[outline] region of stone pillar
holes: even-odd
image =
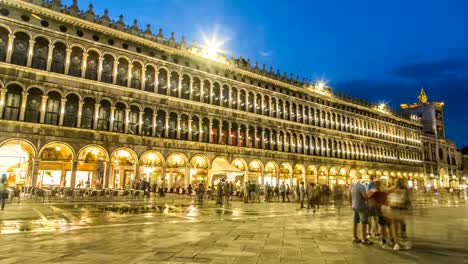
[[[59,126],[63,126],[64,117],[65,113],[65,108],[67,99],[66,98],[62,98],[61,101],[61,106],[59,120]]]
[[[265,149],[265,133],[263,129],[262,131],[260,140],[261,142],[261,148],[264,149]]]
[[[215,85],[211,84],[210,85],[210,91],[209,104],[212,104],[213,100],[213,86]]]
[[[209,139],[209,143],[212,143],[212,138],[213,138],[212,134],[212,130],[213,122],[212,118],[209,118],[209,129],[208,133]]]
[[[48,47],[47,63],[46,67],[46,71],[50,71],[51,69],[52,60],[53,54],[54,45],[53,44],[49,44]]]
[[[231,145],[232,141],[231,140],[232,133],[231,128],[232,130],[232,124],[230,123],[228,123],[228,128],[227,135],[228,133],[226,145]]]
[[[252,144],[252,148],[256,148],[257,144],[258,144],[257,139],[257,127],[254,127],[254,135],[252,140],[253,140]]]
[[[192,121],[193,121],[191,117],[190,117],[188,121],[188,140],[191,141],[192,139]]]
[[[133,64],[129,64],[128,66],[127,79],[127,87],[130,88],[131,86],[132,81],[132,77],[133,73],[132,72],[133,68]]]
[[[116,108],[117,107],[111,106],[110,120],[109,125],[109,131],[112,132],[114,127],[115,112]]]
[[[5,105],[6,104],[5,99],[6,101],[6,95],[7,89],[5,88],[1,88],[0,91],[0,118],[3,118],[3,114]]]
[[[44,122],[46,111],[46,109],[48,97],[47,95],[42,95],[41,109],[40,118],[40,123],[43,124]]]
[[[99,81],[100,82],[102,78],[102,74],[103,66],[104,57],[100,56],[98,59],[98,72],[97,81]]]
[[[279,118],[280,114],[279,112],[280,106],[279,108],[280,104],[279,100],[277,100],[276,105],[276,109],[275,114],[276,112],[276,118]]]
[[[139,110],[141,111],[139,112],[138,127],[138,132],[137,130],[138,135],[142,135],[143,133],[142,125],[143,126],[144,111]]]
[[[66,52],[65,69],[64,74],[68,75],[69,73],[70,63],[70,59],[72,51],[73,50],[68,48],[66,51]]]
[[[280,135],[279,130],[276,135],[276,147],[277,145],[276,149],[279,150],[280,150],[280,145],[282,149],[282,146],[283,142],[280,142]]]
[[[12,56],[13,52],[13,47],[14,43],[15,35],[9,34],[8,43],[6,58],[6,63],[11,63]]]
[[[87,59],[89,55],[86,53],[84,53],[83,56],[82,68],[81,77],[84,79],[86,76],[87,63]]]
[[[241,127],[242,126],[238,125],[237,132],[237,140],[236,145],[238,146],[242,145],[240,144],[241,142]]]
[[[189,100],[191,100],[192,102],[193,98],[193,84],[194,80],[192,79],[190,79],[189,86]]]
[[[105,174],[103,178],[103,186],[104,188],[108,188],[110,187],[111,171],[110,161],[106,161],[108,162],[105,162]]]
[[[155,69],[154,80],[154,93],[158,93],[158,83],[159,73],[157,69]]]
[[[140,79],[142,80],[141,83],[141,85],[140,90],[144,91],[145,90],[146,82],[146,69],[147,68],[143,67],[142,66],[141,71],[142,69]]]
[[[153,113],[152,122],[152,135],[153,137],[156,136],[156,131],[157,117],[157,113]]]
[[[247,147],[249,147],[249,145],[251,138],[250,140],[249,135],[250,129],[249,131],[249,127],[247,124],[246,128],[246,132],[245,145]]]
[[[228,103],[228,108],[232,109],[231,108],[232,104],[231,100],[232,100],[231,88],[229,88],[228,91],[228,99],[227,97]]]
[[[172,73],[169,73],[168,71],[167,76],[167,84],[166,95],[169,96],[170,96],[170,92],[172,88],[171,85],[171,81]]]
[[[33,158],[33,164],[32,166],[30,175],[31,179],[31,186],[37,186],[38,173],[39,171],[40,160],[39,158],[35,158],[34,160]]]
[[[94,115],[95,115],[93,127],[94,130],[97,130],[98,124],[99,114],[100,108],[100,104],[98,103],[95,104],[95,108]],[[112,118],[110,122],[111,124],[112,126]],[[111,110],[111,114],[112,116],[112,112]]]
[[[241,108],[241,103],[240,96],[241,92],[239,88],[237,91],[237,105],[236,103],[237,107],[237,110],[240,110]]]
[[[35,43],[35,40],[31,39],[29,41],[29,45],[27,57],[27,65],[25,66],[30,67],[31,67],[33,55]]]
[[[198,132],[199,140],[197,141],[202,142],[203,140],[203,129],[202,127],[203,121],[201,117],[199,120],[199,134]]]
[[[165,126],[164,130],[165,134],[165,138],[168,138],[169,130],[168,132],[169,128],[169,117],[170,116],[166,115],[165,120]]]
[[[117,76],[118,70],[119,61],[118,60],[114,60],[113,73],[112,84],[114,84],[115,85],[117,80]]]
[[[178,98],[181,98],[182,85],[182,81],[183,77],[181,76],[179,76],[178,83],[177,92]]]
[[[80,100],[78,106],[77,124],[77,127],[80,128],[81,126],[82,109],[83,107],[84,101],[82,100]]]
[[[204,100],[204,87],[205,85],[203,81],[201,81],[200,84],[201,88],[200,86],[200,102],[202,102],[203,104]]]
[[[180,125],[181,121],[181,118],[179,117],[177,117],[176,132],[176,138],[179,139],[180,139],[181,129]]]
[[[125,110],[124,126],[124,133],[127,134],[128,134],[129,126],[129,114],[131,109],[127,108]]]
[[[71,171],[71,177],[70,181],[71,179],[70,186],[71,188],[75,188],[76,184],[76,175],[78,162],[77,160],[73,160],[72,162]]]

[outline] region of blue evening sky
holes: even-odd
[[[376,102],[384,101],[394,108],[398,108],[400,103],[411,103],[416,101],[420,90],[423,85],[430,101],[442,101],[446,103],[445,116],[447,137],[454,140],[459,146],[468,145],[468,14],[468,0],[398,0],[386,1],[364,0],[301,0],[292,1],[276,0],[131,0],[78,0],[79,7],[86,10],[91,2],[97,15],[103,15],[103,10],[107,8],[112,19],[117,20],[120,14],[124,15],[126,24],[131,25],[137,18],[141,29],[150,23],[154,34],[161,26],[167,38],[174,31],[178,40],[185,34],[189,43],[195,40],[201,44],[204,34],[210,36],[216,31],[218,38],[228,40],[222,47],[236,56],[241,56],[277,69],[315,80],[322,79],[335,89]],[[72,0],[65,0],[63,4],[70,5]]]

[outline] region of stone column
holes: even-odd
[[[211,84],[210,85],[210,91],[209,104],[212,104],[213,100],[213,86],[215,85]]]
[[[192,102],[193,98],[193,84],[194,80],[192,79],[190,79],[189,86],[189,100],[191,100]]]
[[[70,59],[72,51],[73,50],[68,48],[66,51],[66,52],[65,69],[64,74],[68,75],[69,73],[70,63]]]
[[[42,95],[41,109],[40,118],[40,123],[43,124],[44,122],[46,111],[48,96],[46,95]]]
[[[142,66],[141,71],[142,69],[140,79],[142,80],[141,83],[141,88],[139,88],[143,91],[145,90],[146,82],[146,69],[147,68],[143,67]]]
[[[200,102],[202,102],[203,104],[204,100],[204,87],[205,85],[203,81],[201,81],[200,84]]]
[[[276,104],[276,108],[275,115],[276,113],[276,118],[279,118],[280,114],[279,112],[280,106],[279,108],[280,104],[279,100],[277,100]]]
[[[183,77],[179,75],[178,83],[177,92],[178,98],[181,98],[182,85],[182,81]]]
[[[241,127],[242,126],[238,125],[237,132],[237,140],[236,145],[238,146],[242,145],[240,144],[241,142]]]
[[[127,87],[130,88],[131,86],[132,81],[132,77],[133,73],[132,72],[133,68],[133,64],[128,63],[130,64],[128,65],[127,80]]]
[[[254,135],[252,140],[253,140],[252,144],[252,148],[256,148],[258,143],[257,140],[257,127],[254,127]]]
[[[27,65],[26,65],[27,67],[31,67],[33,55],[35,43],[35,40],[31,39],[30,38],[29,43],[27,58]]]
[[[46,71],[51,71],[51,67],[53,54],[54,45],[53,44],[49,44],[48,47],[47,63],[46,67]]]
[[[264,149],[265,149],[265,133],[263,129],[261,135],[260,141],[261,139],[261,148]]]
[[[93,127],[94,130],[97,130],[98,124],[99,115],[100,105],[101,104],[97,103],[95,104],[95,108],[94,115],[95,115]],[[112,119],[111,122],[109,123],[112,123]]]
[[[143,131],[142,127],[143,125],[144,111],[139,110],[141,111],[139,112],[138,127],[138,135],[142,135]]]
[[[39,158],[35,158],[34,160],[33,158],[33,166],[32,166],[30,175],[31,177],[31,186],[37,186],[38,173],[39,171],[40,160]]]
[[[108,162],[105,162],[105,175],[103,177],[103,186],[104,188],[108,188],[110,187],[111,171],[110,161],[106,161]]]
[[[193,121],[191,117],[189,117],[188,124],[188,140],[191,141],[192,139],[192,121]]]
[[[7,90],[6,88],[1,88],[0,91],[0,118],[4,117],[3,116],[4,109],[6,102],[5,103],[6,98],[6,94]]]
[[[232,99],[231,96],[232,98],[231,89],[230,87],[228,90],[228,99],[227,97],[228,103],[228,108],[232,109],[231,108],[232,103],[231,102]]]
[[[237,107],[237,110],[240,110],[241,109],[241,105],[240,94],[241,94],[240,87],[237,91],[237,105],[236,103]]]
[[[168,132],[169,128],[169,117],[170,116],[166,115],[165,120],[165,126],[164,130],[165,134],[165,138],[168,138],[169,130]]]
[[[159,73],[157,69],[155,69],[154,80],[154,93],[158,93],[158,83]]]
[[[15,35],[9,34],[8,43],[6,58],[6,63],[11,63],[12,56],[13,52],[13,47],[14,43]]]
[[[212,134],[212,130],[213,122],[212,118],[209,118],[209,129],[208,133],[209,137],[209,143],[212,143],[212,138],[213,138]]]
[[[246,132],[245,145],[247,147],[249,147],[250,141],[252,139],[249,139],[249,135],[250,129],[249,131],[249,127],[247,124],[246,128]]]
[[[29,93],[27,92],[22,92],[22,99],[21,103],[20,114],[19,121],[24,121],[25,117],[26,108],[27,98]]]
[[[280,135],[279,130],[276,135],[276,148],[279,152],[280,148],[280,144],[282,149],[282,142],[280,142]]]
[[[81,74],[81,78],[83,78],[83,80],[86,76],[87,63],[87,59],[89,55],[86,53],[84,54],[83,55],[82,70]]]
[[[232,124],[228,122],[228,128],[227,135],[228,133],[226,145],[231,145],[232,141],[231,140],[232,133],[231,128],[232,130]]]
[[[176,132],[176,138],[179,139],[180,139],[181,126],[180,125],[181,121],[181,117],[177,117]]]
[[[253,96],[254,94],[253,99],[253,111],[254,109],[253,113],[256,114],[257,114],[257,96],[254,92]]]
[[[115,85],[117,80],[117,76],[118,70],[119,61],[118,60],[114,60],[113,73],[112,84],[114,84]]]
[[[100,56],[98,59],[98,72],[97,81],[99,81],[100,82],[102,78],[102,74],[103,66],[104,57]]]
[[[70,187],[73,188],[76,186],[76,175],[78,162],[77,160],[73,160],[72,162],[71,171],[71,178]]]
[[[168,71],[167,76],[167,84],[166,95],[169,96],[170,96],[170,92],[172,88],[171,85],[171,81],[172,73],[169,73]]]
[[[115,112],[116,108],[117,107],[111,106],[110,120],[109,125],[109,131],[112,132],[114,127]]]
[[[131,109],[127,108],[125,110],[124,126],[124,133],[127,134],[128,134],[129,126],[129,116],[130,110]]]
[[[80,100],[78,106],[77,124],[76,124],[79,129],[81,126],[82,109],[83,107],[84,101],[82,100]]]
[[[199,140],[197,141],[202,142],[203,140],[203,129],[202,127],[203,121],[201,117],[199,120],[199,134],[198,132]]]
[[[62,98],[61,101],[61,106],[59,120],[59,126],[63,126],[64,117],[65,113],[65,108],[67,99],[66,98]]]
[[[152,122],[152,135],[153,137],[156,136],[156,131],[157,117],[157,113],[153,113]]]

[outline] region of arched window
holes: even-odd
[[[94,120],[95,116],[95,108],[96,102],[94,99],[90,98],[85,98],[82,110],[81,121],[81,128],[89,129],[93,129]],[[110,103],[109,106],[110,108]]]
[[[113,129],[114,132],[118,132],[123,133],[125,130],[125,114],[126,106],[122,103],[117,103],[115,106],[114,114]]]
[[[257,132],[255,136],[256,146],[256,148],[261,149],[262,149],[262,142],[264,141],[263,134],[263,129],[259,127],[257,127]]]
[[[167,84],[168,86],[167,79],[167,71],[164,69],[160,69],[158,75],[158,93],[160,94],[164,94],[164,96],[167,92]]]
[[[297,107],[295,103],[292,103],[291,109],[290,112],[290,121],[296,122],[297,120]]]
[[[189,119],[187,115],[183,114],[182,116],[181,114],[180,125],[180,139],[183,140],[188,140],[189,129],[188,122]]]
[[[202,141],[208,143],[209,143],[209,133],[210,135],[209,119],[207,118],[203,118],[202,123]]]
[[[133,65],[131,75],[131,88],[134,88],[139,90],[142,86],[142,66],[140,63],[136,62],[135,62],[131,65]]]
[[[156,135],[157,137],[164,138],[166,137],[165,133],[166,129],[166,114],[164,111],[160,110],[157,112]]]
[[[85,78],[91,80],[95,80],[95,82],[98,78],[99,57],[99,54],[95,51],[90,51],[88,54],[86,67],[86,71]]]
[[[220,128],[220,122],[216,119],[212,121],[211,134],[212,132],[212,139],[211,143],[216,144],[218,144],[219,140]]]
[[[48,94],[47,104],[46,105],[45,124],[58,125],[59,123],[60,112],[61,106],[61,96],[58,92],[54,91],[53,91]]]
[[[224,145],[228,143],[228,130],[229,124],[225,121],[223,122],[222,123],[221,133],[220,137],[221,135],[221,140],[220,144],[222,144]]]
[[[73,47],[72,50],[70,57],[70,64],[69,71],[69,75],[77,77],[81,77],[82,73],[83,52],[83,50],[81,48],[77,47]]]
[[[109,101],[105,100],[104,100],[100,102],[100,106],[99,111],[97,128],[98,130],[107,131],[109,130],[110,121],[111,111],[111,105]]]
[[[193,101],[200,102],[201,98],[201,82],[199,78],[195,77],[193,80],[192,93],[192,97]]]
[[[277,131],[276,130],[272,130],[271,143],[272,148],[271,149],[276,151],[277,149],[278,151],[277,133]]]
[[[193,116],[192,118],[191,131],[191,140],[194,141],[199,141],[200,124],[199,118],[197,116]]]
[[[290,145],[291,143],[290,150],[291,152],[296,153],[297,151],[297,138],[296,134],[292,134],[291,138],[291,142]]]
[[[264,143],[265,149],[269,150],[271,148],[270,135],[270,131],[269,129],[265,129],[264,136],[262,140],[264,141]]]
[[[183,75],[182,79],[181,96],[183,99],[187,99],[187,101],[190,97],[190,77],[186,75]]]
[[[237,109],[238,101],[238,91],[235,87],[231,88],[231,98],[230,96],[231,104],[231,108],[233,109]]]
[[[34,51],[33,55],[32,64],[32,68],[43,70],[46,70],[47,64],[47,59],[49,46],[49,42],[45,39],[40,37],[35,39]]]
[[[305,137],[304,146],[304,154],[309,155],[311,155],[310,138],[311,137],[307,136]]]
[[[228,134],[228,144],[233,146],[237,146],[237,143],[239,139],[238,130],[238,125],[236,123],[232,123],[231,126],[231,132],[229,136]]]
[[[7,88],[3,118],[3,119],[8,120],[13,120],[18,121],[19,119],[20,110],[22,97],[22,88],[19,86],[15,84],[11,85],[10,84]]]
[[[285,103],[284,112],[284,118],[285,120],[289,120],[290,116],[291,109],[290,108],[290,104],[287,100]]]
[[[5,29],[1,27],[0,28],[0,61],[5,62],[8,48],[9,32]]]
[[[204,82],[203,89],[203,102],[206,103],[210,103],[210,99],[211,95],[210,91],[211,89],[211,83],[210,85],[209,81],[205,80]]]
[[[227,108],[228,106],[229,108],[229,87],[227,85],[223,85],[222,89],[222,93],[221,100],[222,100],[221,104],[222,106]]]
[[[298,106],[298,110],[296,114],[297,114],[297,122],[302,123],[303,121],[303,107],[304,106],[300,105]]]
[[[131,106],[129,114],[128,133],[131,134],[138,134],[139,120],[140,109],[136,106]]]
[[[114,65],[114,57],[108,54],[107,53],[104,57],[103,61],[101,77],[101,81],[107,83],[113,83]]]
[[[57,41],[54,45],[53,53],[52,58],[51,71],[57,73],[64,74],[65,70],[65,66],[66,54],[67,47],[62,43]]]
[[[268,96],[265,96],[263,102],[263,113],[265,116],[269,116],[270,114],[270,100]]]
[[[213,89],[212,104],[215,105],[220,105],[220,99],[221,95],[220,90],[220,86],[219,84],[215,82],[213,85]]]
[[[277,112],[276,105],[277,107],[276,99],[274,98],[271,99],[270,111],[272,116],[276,117],[276,110]]]
[[[286,152],[291,152],[291,138],[289,133],[287,131],[285,134],[284,150]]]
[[[285,111],[283,102],[280,98],[278,108],[277,112],[278,110],[278,118],[283,119],[284,119],[284,113]]]
[[[12,64],[20,65],[22,66],[26,66],[28,57],[29,41],[30,39],[28,35],[22,32],[20,32],[15,34],[14,44],[13,45]]]
[[[169,123],[168,125],[169,129],[169,133],[168,137],[171,139],[177,139],[177,128],[178,130],[177,123],[177,118],[178,118],[177,114],[172,112],[169,116]]]
[[[147,136],[152,136],[153,120],[153,110],[149,108],[145,108],[144,111],[143,118],[142,131],[142,135]]]
[[[246,140],[247,136],[246,131],[246,127],[245,125],[241,125],[240,127],[239,144],[242,147],[246,147]]]
[[[145,87],[145,91],[149,92],[153,92],[155,91],[154,89],[155,73],[155,69],[153,66],[149,65],[146,68]]]
[[[76,95],[72,94],[70,94],[66,97],[65,112],[63,125],[67,127],[77,127],[78,109],[79,103],[79,99]]]
[[[261,94],[257,94],[256,97],[256,105],[255,110],[256,114],[257,114],[261,115],[262,113],[262,96]]]
[[[42,95],[43,95],[42,91],[36,88],[33,88],[28,91],[28,93],[26,107],[26,112],[25,121],[28,122],[39,123],[40,121],[40,115],[42,99]]]
[[[247,101],[248,107],[248,112],[254,113],[254,102],[255,98],[253,93],[251,92],[249,92],[248,95],[248,103]]]
[[[177,97],[178,97],[179,83],[179,74],[176,72],[171,72],[170,83],[170,96]]]
[[[245,111],[246,111],[246,94],[244,90],[241,90],[240,93],[239,104],[240,102],[240,110]]]
[[[117,68],[117,80],[116,84],[122,86],[127,86],[128,78],[128,61],[125,59],[121,58],[117,61],[119,62]]]

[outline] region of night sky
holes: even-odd
[[[387,102],[392,108],[399,109],[399,103],[416,103],[421,87],[425,88],[429,101],[445,101],[446,135],[460,146],[468,145],[468,119],[467,115],[468,87],[468,1],[460,0],[398,0],[386,1],[364,0],[291,1],[277,0],[234,0],[230,1],[210,0],[78,0],[79,8],[87,10],[89,3],[93,3],[96,15],[102,15],[105,8],[109,9],[110,18],[117,20],[120,13],[124,15],[126,24],[131,25],[137,18],[141,29],[145,29],[147,24],[152,24],[153,34],[163,27],[165,37],[169,37],[171,32],[175,32],[177,41],[185,34],[190,45],[193,39],[201,43],[204,35],[210,36],[216,34],[218,39],[227,40],[222,48],[236,56],[242,56],[274,68],[314,80],[325,80],[334,90],[348,93],[356,97],[365,98],[372,102]],[[67,5],[73,1],[61,1]]]

